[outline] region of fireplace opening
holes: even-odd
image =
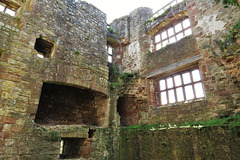
[[[36,116],[35,121],[36,123],[45,125],[71,125],[73,124],[78,125],[82,125],[101,126],[104,124],[106,113],[105,115],[107,103],[107,96],[99,92],[94,91],[89,89],[81,88],[56,84],[47,83],[43,83],[40,99]]]
[[[120,96],[117,102],[117,110],[120,116],[120,124],[123,126],[137,125],[139,120],[139,109],[141,108],[142,102],[143,101],[138,101],[136,97],[132,97],[127,95],[125,95],[121,97]]]

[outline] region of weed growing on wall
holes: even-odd
[[[222,2],[223,5],[225,5],[224,8],[228,8],[229,4],[231,6],[239,6],[240,9],[240,7],[238,1],[239,0],[214,0],[216,3],[217,4],[220,2]]]
[[[236,41],[236,40],[239,36],[240,30],[240,18],[238,21],[229,32],[229,34],[225,39],[224,41],[218,41],[218,45],[219,44],[222,51],[224,52],[226,51],[228,46],[232,43]]]
[[[109,84],[111,89],[116,89],[119,94],[132,82],[134,78],[138,78],[138,73],[120,73],[120,72],[117,66],[113,64],[112,63],[109,67],[110,78],[109,79]]]

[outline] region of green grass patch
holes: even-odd
[[[148,130],[156,130],[166,128],[164,129],[172,128],[176,128],[186,126],[190,127],[197,126],[205,127],[216,126],[226,126],[230,128],[233,128],[237,126],[240,126],[240,113],[239,113],[234,116],[230,116],[218,119],[219,118],[215,118],[208,121],[189,122],[187,122],[179,124],[172,124],[168,123],[162,124],[147,124],[135,125],[126,127],[122,127],[122,130],[133,130],[137,131]]]
[[[230,116],[218,119],[219,118],[215,118],[208,121],[191,122],[186,122],[179,125],[180,126],[192,126],[201,125],[205,127],[212,126],[230,126],[228,127],[232,128],[236,126],[240,126],[240,113],[239,113],[234,116]]]

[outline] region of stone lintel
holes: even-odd
[[[88,133],[76,132],[62,132],[61,135],[62,138],[88,138]]]

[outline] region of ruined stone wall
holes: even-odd
[[[206,99],[207,99],[209,103],[208,107],[211,108],[212,112],[225,115],[231,114],[232,111],[239,108],[239,55],[238,51],[240,47],[238,41],[231,43],[229,43],[227,49],[221,50],[221,46],[218,45],[218,41],[223,40],[229,35],[229,31],[233,28],[234,24],[240,19],[239,13],[240,11],[238,7],[229,6],[229,8],[224,8],[220,2],[217,6],[214,1],[187,1],[186,3],[193,28],[194,35],[196,38],[198,48],[203,59],[199,65],[202,73],[206,95]],[[239,39],[237,35],[235,38]],[[211,113],[208,114],[211,116]]]
[[[149,131],[144,129],[140,131],[136,129],[132,129],[128,130],[126,129],[121,131],[121,145],[120,159],[125,160],[125,159],[140,160],[146,160],[151,159],[153,160],[178,159],[231,159],[236,160],[240,158],[238,152],[240,138],[239,135],[240,131],[239,128],[231,129],[224,127],[205,127],[207,128],[195,129],[191,128],[183,129],[174,129]]]
[[[169,122],[174,123],[178,123],[186,121],[193,121],[206,120],[215,117],[222,117],[230,115],[237,111],[239,107],[239,34],[236,35],[236,41],[227,45],[227,49],[221,50],[220,40],[224,40],[233,26],[239,19],[239,8],[230,6],[226,9],[220,2],[217,6],[214,1],[187,1],[175,6],[168,10],[164,14],[145,24],[146,30],[149,35],[153,36],[160,29],[167,27],[181,19],[188,16],[190,18],[193,35],[186,37],[175,43],[169,45],[157,51],[147,52],[152,49],[153,42],[143,34],[140,46],[144,45],[145,51],[138,48],[142,47],[134,47],[132,41],[137,43],[134,38],[129,40],[127,47],[139,50],[140,55],[144,56],[141,62],[135,58],[138,62],[142,63],[141,68],[144,74],[140,74],[141,79],[147,78],[144,83],[133,82],[136,87],[132,87],[123,94],[140,99],[141,95],[137,95],[138,88],[144,88],[149,106],[144,110],[138,110],[139,115],[135,116],[140,122],[147,123],[164,123]],[[191,68],[196,67],[200,69],[204,87],[205,94],[205,98],[197,100],[163,106],[160,106],[157,102],[156,88],[159,86],[158,82],[160,78]],[[124,72],[131,72],[135,70],[133,66],[128,66],[127,61],[131,60],[130,52],[123,47],[122,51]],[[125,31],[127,25],[121,25],[125,29],[117,28],[121,36],[128,35]],[[132,38],[135,33],[135,37],[142,37],[136,32],[129,32]],[[127,24],[122,18],[122,21],[116,19],[116,22]],[[181,65],[182,61],[190,63],[186,65]],[[196,57],[197,61],[189,62]],[[130,108],[127,112],[131,112]],[[136,94],[132,95],[131,92]],[[133,63],[128,63],[132,65]],[[143,116],[138,116],[142,114]]]
[[[97,116],[91,118],[101,117],[96,121],[100,120],[101,127],[108,127],[109,102],[107,96],[108,92],[107,88],[108,82],[107,53],[105,48],[106,44],[106,31],[107,27],[105,14],[93,6],[85,2],[65,1],[55,1],[37,0],[32,3],[27,2],[22,4],[25,9],[20,18],[10,16],[1,12],[0,15],[0,64],[0,129],[0,159],[56,159],[59,157],[60,139],[52,141],[50,137],[54,131],[59,132],[67,126],[58,126],[52,130],[48,129],[43,129],[34,122],[37,111],[43,83],[44,82],[81,88],[87,90],[95,95],[97,92],[106,98],[95,97],[94,100],[103,104],[101,110],[94,111]],[[41,58],[37,56],[38,53],[35,48],[35,43],[38,38],[45,40],[53,45],[52,54],[47,58]],[[78,130],[82,126],[77,126]]]
[[[117,104],[117,111],[120,116],[120,124],[124,126],[128,126],[135,125],[143,123],[148,123],[149,108],[148,105],[148,95],[146,91],[146,80],[143,78],[133,78],[130,84],[129,85],[120,96],[118,99]]]
[[[120,47],[122,51],[123,55],[122,56],[122,62],[123,72],[133,73],[138,72],[142,72],[144,67],[143,65],[144,55],[147,52],[150,45],[150,38],[146,33],[145,26],[145,22],[151,17],[152,11],[151,9],[147,8],[138,8],[133,11],[128,15],[130,16],[125,16],[121,18],[114,20],[111,24],[111,26],[117,34],[118,32],[119,34],[121,46]],[[122,52],[118,52],[119,55]],[[121,55],[117,57],[121,58]]]
[[[195,37],[191,35],[180,40],[173,44],[169,44],[169,45],[161,49],[154,52],[150,53],[146,56],[146,63],[145,70],[145,74],[148,74],[157,70],[158,69],[163,68],[170,65],[178,62],[192,57],[200,54],[198,50],[197,49]]]

